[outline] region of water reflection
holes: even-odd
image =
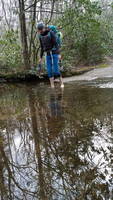
[[[110,90],[85,87],[77,86],[69,84],[65,89],[65,91],[59,91],[57,88],[55,91],[51,91],[47,86],[9,86],[11,87],[5,86],[1,89],[0,103],[1,107],[0,114],[0,192],[1,200],[19,200],[24,199],[30,200],[34,199],[45,200],[97,200],[112,200],[113,194],[113,175],[112,171],[113,167],[113,137],[112,133],[113,129],[113,96]]]

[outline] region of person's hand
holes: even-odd
[[[39,59],[39,64],[42,64],[42,58]]]

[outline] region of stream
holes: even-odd
[[[104,75],[99,75],[97,71],[93,71],[81,76],[64,79],[65,85],[64,90],[60,90],[58,83],[55,89],[52,90],[47,83],[11,84],[1,84],[0,87],[0,196],[0,200],[113,200],[113,81],[111,72],[107,73],[104,68]]]

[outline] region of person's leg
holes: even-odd
[[[49,77],[51,88],[54,88],[54,77],[51,77],[50,79]]]
[[[60,76],[59,80],[60,78],[61,88],[64,88],[64,85],[62,76]]]
[[[59,77],[60,77],[61,74],[59,68],[59,55],[58,54],[54,54],[52,55],[53,59],[53,70],[54,76]]]
[[[51,55],[47,55],[46,58],[47,71],[50,82],[51,87],[54,88],[54,81],[52,67],[52,60]]]
[[[59,55],[57,54],[53,54],[53,72],[55,77],[59,77],[62,89],[64,86],[63,81],[59,68]]]

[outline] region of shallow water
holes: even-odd
[[[111,78],[106,80],[99,80],[87,82],[76,82],[65,84],[64,92],[58,88],[51,90],[48,85],[44,84],[20,85],[1,85],[0,88],[0,168],[0,192],[1,200],[85,200],[113,200],[113,89],[109,85],[113,85]]]

